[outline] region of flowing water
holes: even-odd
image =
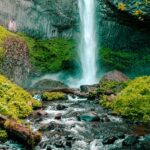
[[[79,52],[81,63],[82,75],[81,84],[92,84],[96,83],[96,51],[97,47],[96,38],[96,28],[95,15],[96,11],[95,0],[78,0],[79,9],[81,24],[80,31],[81,29],[80,44],[80,48],[79,46],[80,51]]]
[[[68,95],[68,99],[64,100],[55,101],[47,102],[43,102],[43,111],[48,113],[44,115],[40,115],[35,113],[26,120],[26,122],[31,124],[31,128],[35,131],[39,131],[43,133],[42,141],[36,146],[34,150],[142,150],[144,149],[134,147],[140,145],[129,145],[123,148],[123,142],[130,134],[134,134],[131,124],[126,122],[121,118],[112,115],[110,111],[102,108],[103,107],[98,106],[98,101],[89,100],[80,98],[70,95]],[[2,145],[0,141],[0,149],[5,150],[28,150],[23,146],[14,141],[11,140],[4,143]],[[34,98],[40,99],[40,95],[35,95]],[[112,142],[113,137],[116,139]],[[143,140],[142,137],[138,140]],[[90,120],[94,117],[94,120]],[[110,141],[106,139],[110,139]]]
[[[32,129],[35,131],[39,130],[43,133],[43,137],[41,142],[34,150],[111,150],[117,148],[121,148],[123,139],[118,138],[113,144],[109,144],[105,145],[103,143],[104,138],[111,136],[116,136],[120,134],[127,134],[129,131],[128,123],[127,125],[121,118],[115,117],[110,114],[108,116],[108,112],[101,107],[98,107],[97,101],[92,101],[75,97],[68,96],[68,100],[60,101],[62,100],[51,102],[43,102],[43,111],[47,112],[47,115],[42,116],[36,115],[31,116],[27,121],[31,124]],[[7,141],[2,147],[4,147],[8,150],[27,150],[23,146],[16,143],[12,141]],[[91,121],[90,117],[94,116],[99,116],[100,120]],[[60,114],[61,119],[54,118]],[[39,100],[39,95],[38,98]],[[0,147],[1,148],[1,144]]]

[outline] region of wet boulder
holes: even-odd
[[[133,135],[129,136],[123,141],[123,146],[133,146],[139,142],[138,139],[138,137]]]
[[[61,141],[56,141],[54,145],[57,147],[55,148],[65,148],[63,141],[59,140]]]
[[[98,84],[93,84],[95,85],[81,85],[80,87],[80,91],[83,92],[87,93],[91,91],[95,91],[98,86]]]
[[[47,124],[42,124],[39,129],[39,131],[51,131],[52,130],[64,128],[65,127],[61,124],[57,123],[53,121]]]
[[[105,145],[110,144],[112,144],[118,139],[114,136],[109,136],[111,137],[106,137],[103,141],[102,143]]]
[[[62,88],[64,88],[69,87],[62,82],[56,80],[44,79],[42,80],[41,80],[37,82],[31,86],[31,89],[38,90],[43,90],[41,91],[47,90],[51,90],[56,89],[59,88],[57,89]]]
[[[57,120],[61,120],[62,116],[61,112],[60,114],[59,112],[57,115],[56,113],[55,119]]]
[[[57,110],[63,110],[67,108],[65,105],[58,104],[56,107]]]
[[[77,116],[77,119],[80,121],[84,121],[91,122],[100,121],[100,117],[95,113],[93,112],[89,112],[91,113],[82,114],[84,115]]]
[[[48,113],[43,110],[41,108],[40,110],[34,111],[32,114],[33,117],[35,117],[38,116],[36,117],[41,116],[46,116],[47,114]]]

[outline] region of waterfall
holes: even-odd
[[[92,84],[96,83],[96,70],[97,72],[96,65],[96,52],[97,48],[96,37],[96,29],[95,24],[96,26],[95,18],[96,8],[95,4],[95,0],[78,0],[79,10],[81,23],[80,28],[81,32],[80,39],[79,53],[81,62],[82,76],[81,83],[79,84]]]

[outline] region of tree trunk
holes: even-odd
[[[8,119],[7,117],[0,115],[0,126],[3,126],[7,131],[10,136],[13,137],[18,140],[22,143],[29,147],[31,148],[29,149],[33,149],[35,145],[37,145],[41,140],[41,134],[38,132],[32,132],[31,129],[28,128],[28,127],[21,124],[11,119]]]

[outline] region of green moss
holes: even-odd
[[[45,92],[44,94],[43,92],[42,99],[46,101],[59,100],[65,100],[66,99],[66,95],[64,93],[60,92]]]
[[[42,40],[38,40],[37,39],[36,44],[34,47],[30,52],[31,63],[35,66],[36,69],[42,72],[55,72],[65,70],[70,71],[74,69],[75,68],[75,64],[77,53],[76,55],[75,48],[75,44],[73,40],[68,39],[56,38],[58,39]]]
[[[65,70],[66,71],[70,71],[74,70],[77,63],[76,61],[77,55],[76,51],[75,50],[75,44],[74,40],[70,39],[59,38],[55,38],[46,40],[34,39],[21,33],[18,33],[19,36],[25,40],[27,44],[29,49],[30,61],[34,69],[35,69],[40,72],[46,73],[47,72],[51,72],[51,73]]]
[[[7,140],[8,136],[6,131],[5,130],[1,130],[0,128],[0,141],[4,141]]]
[[[18,119],[24,118],[28,116],[28,115],[32,113],[32,106],[34,106],[34,107],[38,105],[38,107],[42,104],[33,99],[31,95],[26,92],[26,91],[21,88],[4,77],[5,76],[0,75],[0,114],[11,117],[11,118]]]
[[[143,121],[150,121],[150,76],[146,76],[144,77],[139,77],[129,82],[127,87],[121,91],[119,95],[116,98],[111,105],[111,107],[115,113],[119,114],[120,115],[126,116],[134,120]]]
[[[114,99],[114,96],[112,99],[112,96],[111,95],[112,94],[114,95],[116,95],[118,93],[127,86],[127,82],[123,82],[111,81],[104,80],[99,83],[99,87],[97,91],[98,91],[98,93],[100,96],[100,100],[99,104],[106,107],[110,107],[110,106],[112,102],[111,100]],[[110,93],[111,93],[111,94],[108,94]]]
[[[104,47],[100,49],[100,61],[102,64],[104,66],[108,69],[114,70],[115,69],[123,71],[129,71],[133,68],[136,68],[137,66],[142,67],[140,66],[144,67],[148,65],[150,65],[150,55],[149,51],[135,50],[136,51],[126,50],[112,50],[108,48]]]
[[[98,92],[103,95],[104,94],[108,91],[112,91],[112,93],[116,93],[119,92],[126,86],[127,82],[123,82],[111,81],[103,80],[105,81],[101,81],[99,84]]]

